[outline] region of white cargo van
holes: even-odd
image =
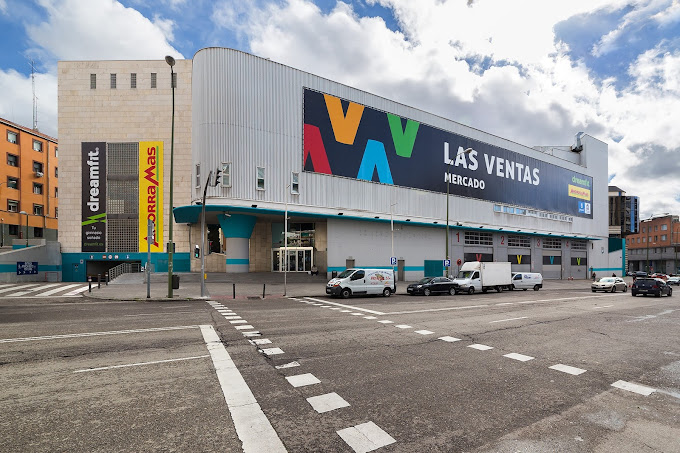
[[[511,262],[481,262],[475,261],[463,263],[457,277],[453,281],[459,285],[458,292],[466,292],[471,295],[476,291],[486,292],[490,289],[495,289],[498,293],[504,289],[512,289],[511,274]]]
[[[348,298],[352,295],[381,295],[388,297],[397,290],[393,269],[364,269],[350,268],[340,273],[336,278],[332,278],[327,284],[326,289],[326,294]]]
[[[542,286],[543,279],[542,274],[538,273],[518,272],[513,273],[512,282],[513,289],[521,289],[525,291],[531,289],[538,291]]]

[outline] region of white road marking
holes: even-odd
[[[392,324],[393,322],[394,321],[386,320],[379,320],[378,323],[387,324]]]
[[[235,329],[240,330],[246,330],[253,329],[255,328],[251,325],[239,325],[235,326]]]
[[[534,357],[516,353],[509,353],[502,356],[512,359],[524,362],[529,361],[534,359]]]
[[[566,365],[561,364],[558,364],[554,365],[549,367],[549,368],[554,370],[559,371],[573,375],[579,375],[587,371],[587,370],[582,369]]]
[[[72,284],[63,286],[57,288],[38,294],[35,295],[35,297],[44,297],[49,296],[53,294],[55,294],[61,291],[65,291],[66,290],[80,285],[78,284]]]
[[[515,303],[511,302],[507,302],[503,303],[499,303],[495,304],[497,306],[501,306],[512,305]]]
[[[333,307],[329,309],[333,310],[341,310],[341,308],[339,307]]]
[[[329,393],[323,395],[307,398],[307,400],[314,410],[319,413],[323,413],[331,411],[337,409],[350,406],[351,405],[336,393]]]
[[[232,320],[243,319],[239,316],[225,316],[225,319],[228,320]]]
[[[610,385],[623,390],[624,390],[636,393],[647,396],[656,391],[655,389],[641,385],[620,380]]]
[[[34,341],[58,339],[97,336],[115,335],[133,333],[155,332],[198,328],[200,326],[194,325],[188,326],[165,327],[157,328],[135,329],[116,331],[93,332],[87,333],[54,335],[35,337],[14,338],[8,339],[0,339],[0,343],[6,343],[30,341]]]
[[[62,295],[64,296],[73,296],[86,291],[88,290],[88,286],[84,286],[84,287],[73,290],[65,294]]]
[[[434,334],[434,332],[433,331],[425,330],[419,330],[414,332],[423,335],[427,335]]]
[[[467,347],[483,351],[493,349],[493,347],[481,344],[471,344],[473,345],[468,345]]]
[[[113,369],[130,367],[164,363],[174,362],[187,360],[191,360],[203,358],[210,357],[210,355],[202,355],[200,356],[186,357],[184,358],[170,359],[154,361],[120,365],[102,367],[85,369],[77,370],[73,372],[75,373],[90,372],[95,371],[108,370]]]
[[[403,329],[411,329],[412,327],[413,326],[402,324],[398,325],[395,325],[396,328]]]
[[[243,324],[248,323],[246,322],[248,321],[240,319],[242,320],[236,320],[228,321],[232,324]]]
[[[42,285],[36,288],[32,288],[25,291],[21,291],[21,292],[8,295],[7,297],[20,297],[24,295],[32,293],[58,285],[60,284],[58,283],[52,283],[50,284]]]
[[[332,305],[345,308],[364,312],[379,315],[383,315],[384,313],[372,310],[362,308],[343,304],[323,300],[310,297],[306,297],[304,298],[313,301],[320,302],[324,304]]]
[[[288,368],[297,367],[301,365],[296,361],[294,361],[286,364],[275,366],[276,369],[284,369]]]
[[[351,315],[356,316],[361,316],[364,314],[362,313],[351,313]]]
[[[523,319],[527,319],[528,317],[525,316],[523,317],[510,318],[506,319],[499,320],[488,322],[490,323],[494,323],[510,321]]]
[[[461,339],[450,336],[444,336],[437,339],[447,342],[451,342],[462,341]]]
[[[252,331],[250,332],[240,332],[246,337],[254,337],[261,336],[261,333],[258,331]]]
[[[258,345],[271,344],[272,342],[271,340],[262,338],[264,339],[248,340],[250,343],[254,345]]]
[[[278,348],[265,348],[267,349],[262,349],[262,353],[263,353],[268,356],[283,354],[284,354],[284,351],[282,349]]]
[[[350,310],[341,310],[341,313],[349,313],[352,311]]]
[[[593,307],[593,309],[597,309],[610,308],[614,306],[615,305],[605,305],[607,306]]]
[[[357,453],[367,453],[396,442],[397,441],[379,427],[374,422],[369,422],[347,428],[337,431],[337,434]]]
[[[321,306],[324,304],[316,303],[311,304],[314,306]]]
[[[0,289],[0,293],[4,293],[17,290],[22,289],[28,288],[34,286],[38,286],[38,284],[27,284],[29,285],[24,285],[8,288]]]
[[[314,374],[308,373],[303,374],[286,377],[286,380],[294,387],[298,387],[316,384],[322,382],[313,375]]]
[[[373,319],[377,319],[377,317],[373,316],[364,316],[364,319],[373,320]]]
[[[175,311],[177,312],[169,313],[160,313],[162,312],[156,313],[149,313],[130,315],[124,315],[124,317],[130,317],[151,316],[161,316],[178,314],[183,313],[199,313],[196,311]]]
[[[200,326],[207,348],[210,353],[221,388],[230,412],[238,436],[242,443],[242,448],[245,453],[270,452],[282,453],[288,452],[260,407],[252,392],[226,350],[212,326],[208,325]]]

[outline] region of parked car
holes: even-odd
[[[619,290],[626,292],[628,288],[626,282],[622,278],[618,277],[605,277],[597,281],[592,283],[591,288],[592,292],[600,291],[611,292],[615,292]]]
[[[524,272],[516,272],[512,274],[512,289],[521,289],[525,291],[532,289],[537,292],[543,285],[543,279],[542,274],[538,273]]]
[[[666,274],[659,273],[655,273],[651,275],[651,278],[657,278],[661,279],[665,281],[667,281],[668,277]]]
[[[680,285],[680,277],[676,276],[672,276],[674,277],[669,277],[666,283],[670,285]]]
[[[359,269],[351,268],[344,271],[328,282],[326,288],[326,294],[333,296],[340,296],[346,299],[353,295],[362,295],[381,294],[385,297],[389,297],[392,293],[396,292],[396,285],[394,273],[392,269],[373,269],[363,268]]]
[[[634,274],[635,277],[638,278],[644,278],[648,276],[647,272],[643,271],[635,271]]]
[[[422,294],[426,296],[437,293],[446,293],[451,295],[455,295],[459,286],[450,279],[446,277],[425,277],[417,282],[407,286],[407,293],[410,295]]]
[[[672,296],[672,287],[661,279],[647,278],[640,278],[634,282],[631,288],[631,292],[632,296],[637,296],[639,293],[645,296],[648,294],[652,294],[656,297],[660,297],[663,293],[669,296]]]

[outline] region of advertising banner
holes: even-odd
[[[509,150],[329,95],[304,88],[303,171],[328,174],[443,193],[447,193],[447,182],[450,195],[467,197],[582,217],[592,218],[592,177]]]
[[[157,141],[139,142],[139,252],[147,252],[147,232],[148,220],[152,220],[155,225],[155,233],[151,247],[151,252],[163,252],[163,142]]]
[[[82,220],[81,224],[82,232],[82,242],[81,247],[83,252],[101,252],[106,251],[106,142],[81,142],[82,156]]]

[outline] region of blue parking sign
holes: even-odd
[[[451,260],[449,259],[445,259],[444,261],[443,259],[444,267],[450,267],[451,265]]]
[[[397,258],[394,256],[393,255],[390,259],[390,265],[393,266],[397,265]]]

